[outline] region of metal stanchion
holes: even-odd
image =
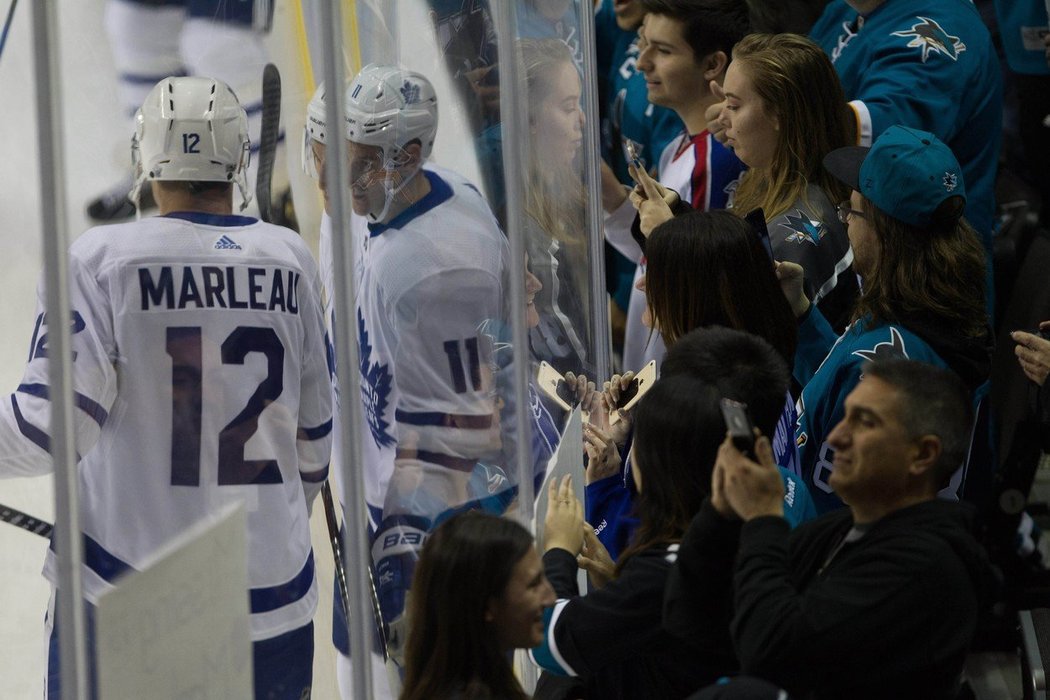
[[[57,624],[60,631],[60,663],[62,698],[87,698],[87,675],[84,648],[85,633],[81,579],[82,543],[80,536],[75,441],[73,422],[71,340],[68,271],[68,237],[65,202],[62,114],[58,68],[57,3],[52,0],[33,1],[34,54],[41,192],[41,207],[47,299],[50,398],[51,404],[50,446],[54,465],[56,505],[56,548],[59,576],[57,599]]]

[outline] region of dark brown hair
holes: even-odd
[[[714,385],[686,375],[676,375],[659,379],[635,407],[632,461],[641,474],[642,487],[635,504],[635,513],[639,519],[639,526],[629,546],[618,558],[616,568],[617,575],[634,555],[656,546],[679,541],[710,490],[711,473],[718,449],[725,436],[725,425],[719,405],[720,393]]]
[[[502,596],[517,564],[533,545],[533,538],[523,526],[509,519],[473,511],[455,516],[436,528],[424,546],[415,573],[408,607],[410,629],[406,646],[405,681],[400,700],[437,700],[454,697],[466,700],[489,698],[526,700],[527,696],[514,676],[506,651],[500,648],[495,630],[485,619],[485,611],[490,602]]]
[[[746,221],[724,210],[693,212],[672,219],[655,228],[647,242],[646,299],[666,346],[671,347],[682,336],[696,328],[717,325],[749,332],[769,341],[791,367],[797,342],[797,324],[776,278],[772,263],[757,234]]]
[[[647,14],[654,14],[668,17],[682,24],[682,36],[692,49],[694,62],[699,64],[704,57],[720,50],[729,57],[734,47],[750,30],[749,8],[745,0],[641,0],[641,4]]]
[[[986,255],[975,231],[961,216],[962,199],[954,196],[942,203],[929,226],[922,229],[903,222],[878,209],[868,198],[862,197],[861,209],[870,219],[879,255],[864,276],[862,293],[854,310],[854,320],[868,315],[876,323],[905,323],[905,319],[919,317],[952,327],[964,338],[979,338],[984,334],[988,323],[985,298]]]

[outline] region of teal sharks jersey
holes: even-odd
[[[994,224],[994,187],[1000,144],[1002,120],[1002,87],[999,65],[989,32],[970,0],[888,0],[866,16],[860,16],[843,0],[833,0],[809,35],[830,55],[841,80],[846,96],[857,115],[862,145],[866,145],[890,126],[898,124],[933,132],[952,149],[962,168],[968,196],[966,216],[981,235],[989,252]]]
[[[854,323],[838,339],[827,321],[816,308],[812,308],[799,327],[799,343],[795,357],[794,376],[804,388],[796,408],[798,418],[796,433],[801,473],[819,513],[823,513],[842,506],[842,502],[834,493],[828,482],[833,466],[834,451],[827,443],[828,435],[843,418],[845,398],[863,378],[863,367],[867,361],[892,357],[906,358],[949,369],[947,363],[920,337],[900,325],[870,325],[863,319]]]
[[[612,9],[612,2],[602,2],[595,16],[600,75],[605,79],[602,121],[602,135],[603,155],[621,182],[629,184],[633,183],[627,172],[628,159],[626,141],[632,142],[644,166],[650,171],[656,166],[665,148],[684,128],[675,111],[649,103],[644,75],[637,69],[638,49],[636,32],[622,30],[617,26]]]

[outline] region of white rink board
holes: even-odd
[[[236,505],[192,528],[174,542],[171,549],[143,571],[131,573],[99,599],[96,612],[97,664],[100,698],[128,698],[220,700],[252,697],[252,662],[247,589],[246,520],[243,505]]]

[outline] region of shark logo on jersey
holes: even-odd
[[[369,335],[359,308],[357,313],[362,399],[369,428],[378,447],[391,447],[397,442],[389,431],[389,424],[384,418],[392,385],[392,378],[387,365],[371,361],[372,351]]]
[[[949,172],[945,172],[941,182],[947,192],[952,192],[958,187],[958,177],[955,173]]]
[[[905,358],[909,357],[904,343],[904,339],[896,328],[892,326],[889,328],[891,337],[889,341],[878,342],[871,350],[857,350],[851,353],[870,361],[875,361],[884,359]]]
[[[214,249],[219,250],[241,250],[242,246],[238,244],[226,235],[224,235],[214,244]]]
[[[831,57],[832,63],[835,63],[853,38],[857,35],[856,24],[852,22],[843,22],[842,26],[844,33],[837,38],[836,47],[832,52]],[[861,20],[858,17],[858,22]]]
[[[966,47],[959,37],[950,35],[934,20],[917,15],[919,22],[907,31],[892,32],[892,35],[912,39],[906,46],[921,49],[922,55],[922,62],[926,63],[931,52],[940,53],[954,61],[958,61],[958,55],[965,51]]]
[[[805,413],[805,408],[803,398],[800,394],[800,396],[796,403],[796,447],[800,448],[808,442],[808,435],[805,431],[802,426],[803,417]]]
[[[786,238],[786,242],[795,242],[800,244],[807,242],[816,246],[826,234],[826,229],[823,223],[812,220],[797,208],[795,215],[786,215],[787,223],[779,224],[793,232]]]
[[[420,99],[420,86],[407,80],[406,80],[400,90],[406,105],[418,103]]]

